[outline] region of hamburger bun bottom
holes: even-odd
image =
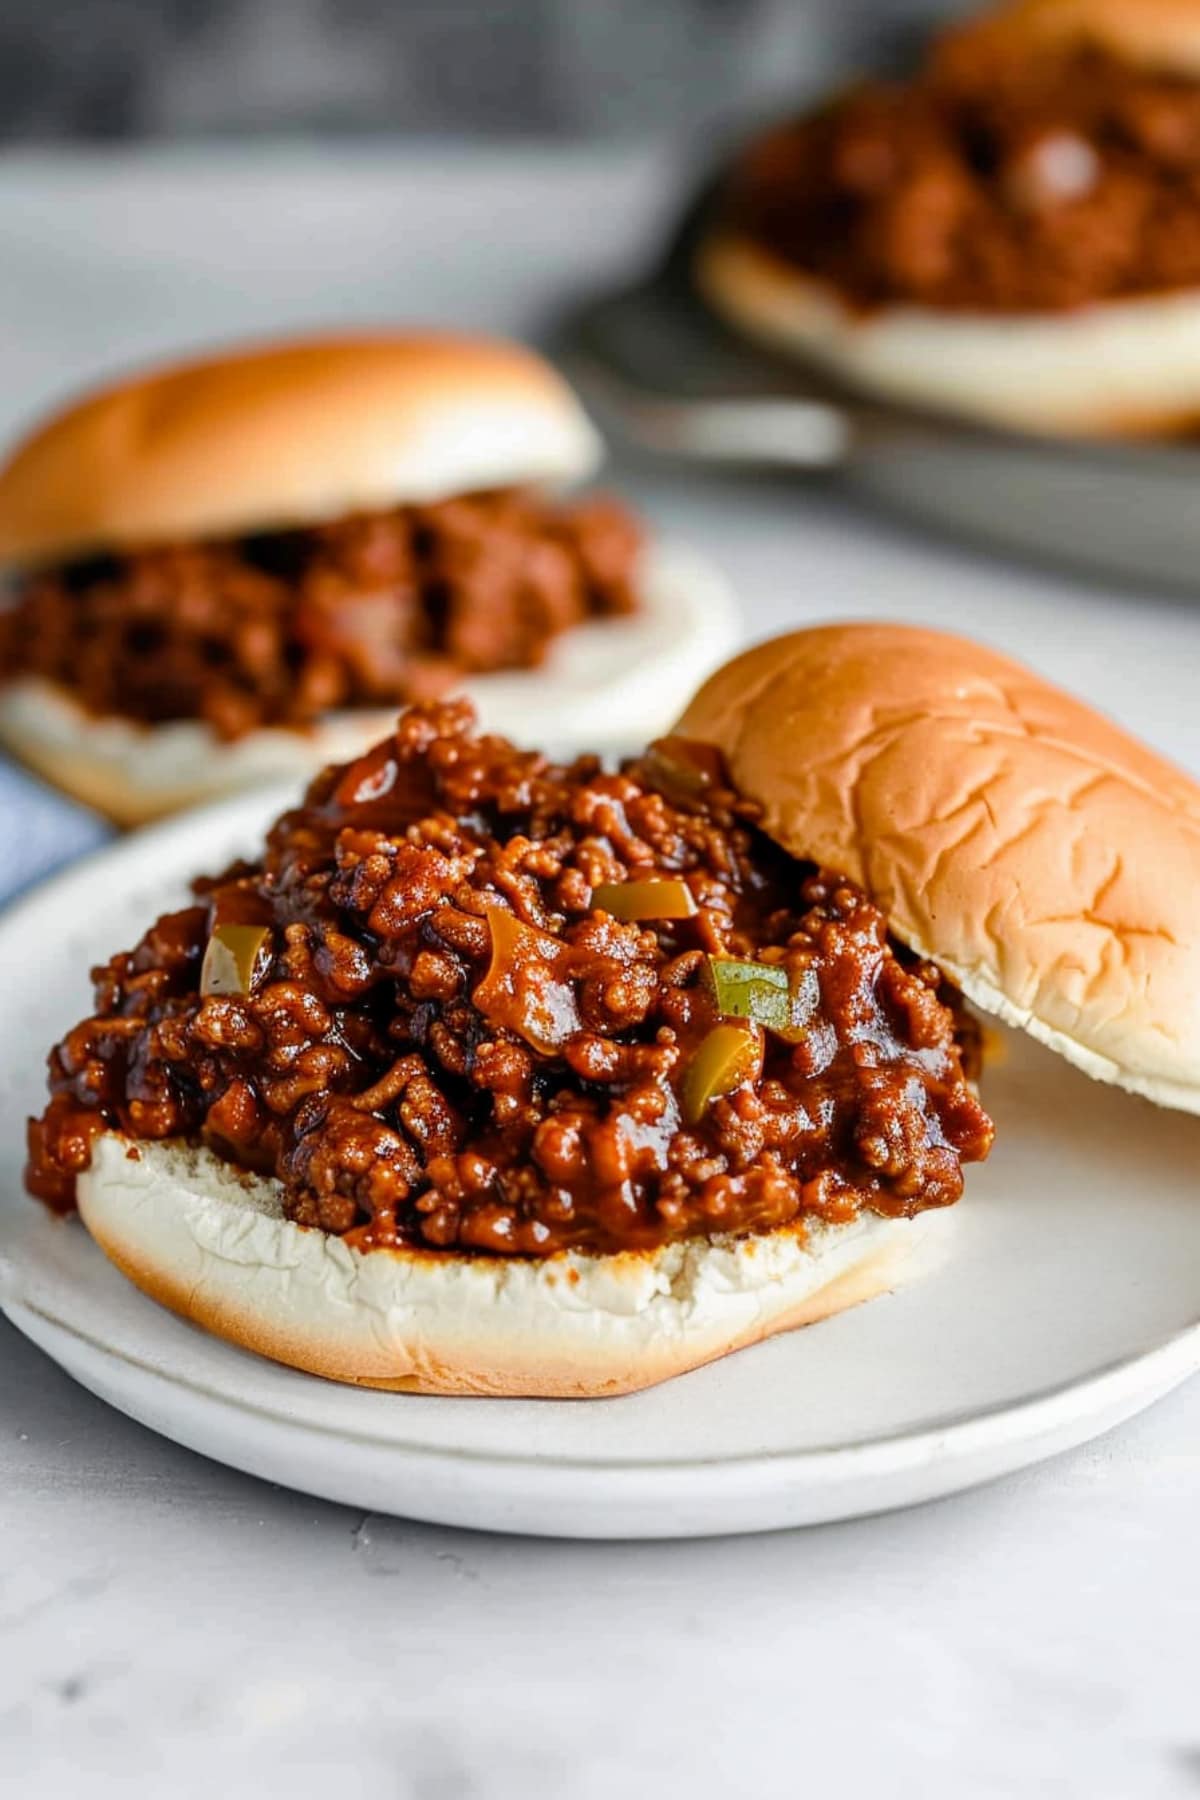
[[[736,234],[716,233],[701,245],[695,271],[700,292],[719,314],[746,336],[822,370],[867,395],[999,427],[1051,436],[1122,437],[1180,434],[1200,419],[1200,292],[1189,290],[1096,304],[1065,313],[986,314],[894,305],[864,311],[853,308],[832,288]]]
[[[477,676],[462,687],[476,704],[483,729],[526,743],[583,745],[604,753],[629,749],[667,729],[697,686],[734,648],[740,635],[735,603],[724,579],[704,558],[670,545],[647,551],[640,578],[643,609],[635,615],[581,625],[553,641],[540,668]],[[281,779],[305,781],[323,766],[357,757],[393,730],[399,706],[333,713],[308,732],[265,727],[226,743],[198,720],[152,725],[87,714],[65,690],[35,677],[0,685],[0,744],[46,780],[123,827],[136,826],[223,794]]]
[[[651,1252],[597,1256],[568,1251],[542,1261],[389,1249],[358,1253],[338,1238],[295,1225],[283,1216],[279,1183],[238,1171],[208,1151],[176,1143],[138,1142],[108,1133],[96,1141],[91,1168],[79,1178],[78,1208],[90,1233],[114,1265],[148,1296],[218,1337],[308,1373],[350,1384],[426,1394],[563,1398],[602,1397],[638,1391],[773,1335],[819,1320],[882,1293],[928,1264],[931,1214],[913,1221],[864,1216],[845,1227],[813,1226],[803,1240],[786,1230],[755,1238],[680,1241]]]

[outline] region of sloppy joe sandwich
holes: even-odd
[[[696,277],[708,300],[737,327],[879,396],[1000,425],[1054,434],[1112,435],[1190,430],[1200,409],[1200,8],[1194,0],[1018,0],[942,36],[912,80],[858,84],[809,116],[772,132],[743,153],[728,179],[697,256]]]
[[[27,436],[0,471],[0,557],[10,592],[0,612],[0,741],[46,777],[123,823],[137,823],[202,797],[360,753],[387,731],[401,705],[466,690],[488,728],[550,738],[564,725],[602,748],[633,745],[665,726],[701,678],[733,645],[735,625],[724,583],[696,557],[652,544],[625,506],[604,497],[564,499],[555,491],[594,473],[600,443],[569,388],[537,354],[511,343],[434,334],[330,338],[262,347],[137,376],[84,399]]]
[[[322,774],[269,832],[261,856],[196,883],[194,899],[96,971],[94,1010],[51,1052],[49,1106],[29,1127],[29,1188],[57,1211],[78,1210],[107,1255],[146,1292],[212,1331],[296,1367],[346,1381],[425,1392],[581,1396],[634,1390],[883,1291],[909,1267],[920,1221],[960,1199],[966,1166],[987,1156],[994,1131],[976,1093],[980,1035],[962,996],[1052,1045],[1085,1071],[1166,1104],[1200,1112],[1200,931],[1191,901],[1200,878],[1200,789],[1116,727],[1007,659],[961,639],[897,626],[842,626],[797,633],[743,654],[701,689],[672,733],[614,772],[587,756],[564,765],[478,732],[464,701],[414,707],[370,754]]]

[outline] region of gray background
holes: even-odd
[[[525,1542],[414,1525],[294,1496],[194,1457],[104,1408],[0,1322],[0,1765],[11,1790],[42,1800],[258,1800],[285,1790],[292,1800],[660,1800],[866,1795],[886,1800],[1004,1800],[1034,1792],[1101,1800],[1197,1800],[1200,1770],[1195,1682],[1196,1522],[1200,1512],[1200,1382],[1100,1442],[960,1499],[874,1520],[758,1539],[631,1546]],[[0,159],[0,433],[81,381],[191,342],[395,315],[531,333],[550,307],[643,263],[672,220],[689,159],[675,135],[859,57],[877,25],[866,5],[746,6],[594,0],[506,9],[466,0],[230,5],[0,0],[0,127],[15,139],[347,128],[668,137],[669,144],[575,148],[280,145],[113,156],[9,152]],[[735,482],[664,470],[638,478],[637,501],[657,530],[693,543],[724,567],[751,609],[755,633],[835,612],[877,612],[978,631],[1080,689],[1200,772],[1200,621],[1193,609],[1136,591],[1096,593],[902,532],[817,484]],[[0,856],[28,846],[49,809],[30,789],[0,817]],[[93,826],[56,815],[44,849],[62,856]]]
[[[698,127],[804,93],[844,67],[902,58],[925,21],[963,9],[955,0],[150,0],[0,0],[0,137],[20,141],[323,131],[649,137]]]
[[[620,1545],[522,1542],[409,1524],[289,1495],[188,1454],[106,1410],[0,1322],[0,1791],[26,1800],[687,1800],[1200,1800],[1195,1618],[1199,1617],[1200,1380],[1101,1441],[976,1493],[897,1515],[754,1540]],[[672,145],[583,147],[274,146],[126,155],[11,153],[0,162],[0,436],[21,413],[107,370],[200,341],[398,315],[527,335],[550,308],[644,260],[673,210],[683,156]],[[1142,592],[1095,592],[901,531],[822,484],[755,481],[625,464],[616,475],[656,531],[715,560],[741,595],[755,636],[825,615],[903,617],[980,634],[1081,691],[1200,774],[1200,613]],[[5,816],[0,795],[0,855],[29,836],[32,811]],[[1081,1250],[1080,1274],[1106,1249],[1100,1233]],[[986,1355],[986,1334],[945,1354]]]

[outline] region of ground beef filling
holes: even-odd
[[[197,885],[197,903],[157,921],[136,948],[95,971],[95,1011],[51,1052],[49,1109],[30,1126],[30,1189],[65,1211],[96,1134],[112,1126],[141,1139],[189,1138],[283,1183],[287,1215],[360,1245],[542,1255],[567,1247],[610,1253],[708,1233],[756,1233],[814,1218],[845,1222],[863,1209],[903,1216],[959,1198],[963,1164],[986,1156],[993,1132],[968,1083],[976,1051],[970,1023],[934,970],[891,945],[882,913],[849,881],[791,859],[758,830],[753,809],[730,793],[714,752],[672,739],[613,774],[588,757],[563,768],[473,731],[469,706],[463,701],[407,711],[393,738],[350,766],[325,772],[270,832],[264,858]],[[730,980],[749,976],[787,1015],[729,1017]],[[237,991],[213,992],[213,940],[243,947]]]
[[[537,666],[558,634],[588,619],[635,611],[639,530],[624,508],[605,498],[564,506],[526,491],[510,490],[351,516],[328,525],[223,541],[175,544],[46,570],[27,579],[0,620],[0,676],[37,675],[63,686],[90,711],[152,723],[197,718],[229,740],[266,725],[304,728],[332,709],[402,704],[436,696],[467,674]]]
[[[967,33],[948,39],[910,83],[859,85],[818,114],[777,131],[750,150],[731,180],[727,200],[731,221],[774,253],[830,283],[861,308],[904,302],[949,309],[997,311],[1052,310],[1200,284],[1200,81],[1137,67],[1092,48],[1006,54]]]

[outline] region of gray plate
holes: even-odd
[[[556,347],[604,423],[646,449],[711,462],[831,472],[863,495],[946,530],[1056,563],[1194,593],[1200,586],[1200,450],[1187,445],[1063,442],[988,429],[872,401],[741,341],[702,305],[686,276],[702,201],[689,214],[663,266],[643,284],[584,304],[558,324]]]

